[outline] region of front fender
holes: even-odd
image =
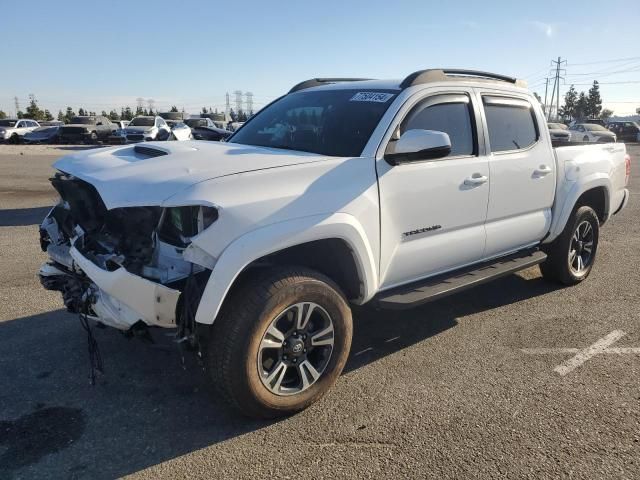
[[[266,255],[274,253],[293,246],[313,241],[334,238],[344,240],[353,251],[364,293],[362,298],[358,299],[358,303],[368,301],[377,291],[377,269],[373,250],[362,226],[353,216],[345,213],[336,213],[331,215],[315,215],[273,224],[259,228],[243,235],[227,246],[217,260],[202,296],[196,315],[196,322],[204,324],[212,324],[217,316],[229,290],[240,273],[252,262]]]
[[[610,177],[604,173],[594,173],[585,177],[572,182],[568,182],[565,190],[557,193],[557,198],[553,213],[553,218],[549,234],[543,243],[549,243],[559,236],[562,232],[579,198],[586,192],[595,188],[604,187],[605,191],[605,212],[609,213],[610,197],[612,191],[612,187]]]

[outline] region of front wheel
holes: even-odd
[[[594,264],[599,240],[599,220],[594,210],[588,206],[582,206],[577,208],[569,219],[565,228],[559,237],[546,247],[547,259],[540,266],[542,274],[545,279],[568,285],[574,285],[585,279],[590,273]]]
[[[347,360],[352,336],[352,319],[349,307],[339,287],[323,275],[308,268],[279,268],[234,290],[219,317],[214,323],[206,350],[207,364],[215,387],[234,406],[246,415],[259,418],[271,418],[292,414],[305,408],[317,400],[335,383]]]

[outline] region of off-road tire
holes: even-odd
[[[302,267],[278,267],[243,281],[233,289],[220,314],[213,324],[204,350],[206,366],[214,387],[229,403],[243,414],[255,418],[274,418],[289,415],[302,410],[318,400],[337,380],[347,360],[352,338],[352,318],[350,309],[342,292],[332,280],[313,270]],[[290,306],[302,302],[314,302],[326,310],[330,316],[334,326],[334,345],[327,365],[319,378],[307,389],[293,395],[280,396],[267,389],[260,377],[257,361],[261,340],[271,322]]]
[[[550,281],[567,285],[574,285],[581,282],[588,277],[592,269],[596,259],[599,235],[599,220],[595,211],[590,206],[578,206],[574,211],[570,217],[562,233],[550,244],[543,248],[548,257],[540,266],[543,278]],[[572,239],[579,225],[583,224],[586,220],[590,225],[593,230],[593,246],[591,254],[591,259],[587,267],[580,274],[576,274],[570,266],[569,254],[572,243]]]

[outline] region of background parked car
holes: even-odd
[[[640,126],[638,123],[630,121],[617,121],[608,123],[607,127],[610,131],[614,132],[619,140],[625,142],[640,142]]]
[[[60,132],[60,143],[95,143],[99,141],[106,141],[116,128],[112,123],[109,118],[102,116],[77,116],[72,118],[71,123],[61,127]]]
[[[208,118],[191,118],[184,121],[191,128],[193,137],[194,139],[199,140],[219,141],[228,138],[233,132],[216,127],[212,120]]]
[[[59,142],[59,137],[61,126],[42,126],[32,131],[25,134],[23,138],[24,143],[31,144],[54,144]]]
[[[159,140],[160,141],[167,140],[171,134],[171,130],[164,119],[159,116],[139,116],[134,118],[125,129],[118,130],[110,138],[110,143],[124,143]]]
[[[166,120],[167,125],[171,128],[171,134],[169,140],[185,141],[193,139],[191,128],[187,125],[181,121],[175,120]]]
[[[575,142],[616,142],[616,135],[599,124],[593,124],[583,123],[581,124],[576,124],[570,127],[571,135],[571,140]]]
[[[40,121],[38,122],[41,127],[48,126],[63,126],[64,124],[64,122],[56,120],[51,120],[53,121]]]
[[[559,123],[548,123],[548,127],[550,132],[551,139],[554,141],[567,142],[571,141],[571,133],[566,125]]]
[[[130,123],[130,121],[126,120],[120,120],[118,121],[112,121],[113,124],[116,130],[118,130],[125,129]]]
[[[25,134],[34,130],[41,126],[35,120],[23,119],[0,119],[0,141],[5,141],[9,143],[20,143]]]

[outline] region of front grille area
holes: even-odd
[[[86,129],[82,127],[63,127],[60,132],[64,135],[81,135],[85,133],[86,133]]]

